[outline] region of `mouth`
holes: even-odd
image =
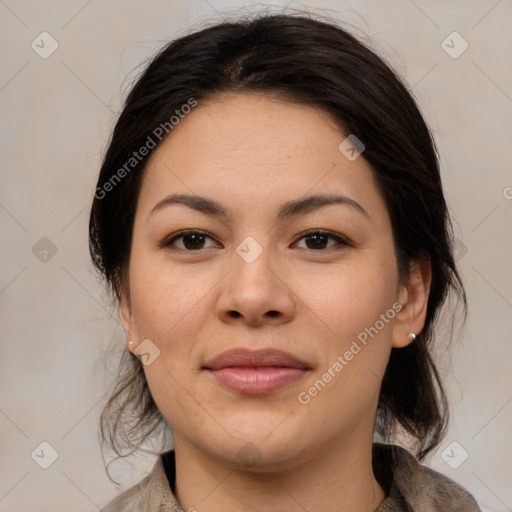
[[[207,363],[203,368],[212,374],[219,385],[232,391],[245,395],[254,395],[267,394],[292,384],[306,375],[312,369],[291,354],[278,350],[271,349],[265,350],[232,349],[222,353]]]

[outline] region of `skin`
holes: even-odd
[[[176,457],[176,495],[184,510],[233,511],[373,511],[386,497],[372,471],[371,449],[380,385],[392,348],[409,344],[408,332],[419,333],[424,325],[431,276],[428,263],[413,263],[407,283],[399,280],[390,219],[383,198],[373,180],[371,167],[362,155],[351,162],[337,148],[346,135],[328,114],[315,107],[293,103],[267,95],[226,93],[201,102],[154,152],[148,163],[137,206],[129,266],[120,304],[121,316],[132,351],[146,338],[159,348],[160,356],[143,368],[155,402],[173,429]],[[311,368],[299,381],[266,395],[245,396],[221,387],[203,367],[209,359],[232,347],[281,349],[304,361]],[[358,334],[374,324],[397,301],[403,307],[306,406],[298,401],[298,393],[306,391],[348,350]],[[346,204],[331,204],[278,221],[275,213],[283,203],[315,194],[338,194],[356,201],[368,214]],[[216,200],[228,211],[227,217],[212,216],[178,203],[151,210],[169,194],[193,194]],[[235,250],[248,235],[259,243],[263,252],[249,264]],[[348,245],[326,236],[316,246],[303,231],[323,229],[348,240]],[[203,239],[177,238],[168,248],[160,245],[185,228],[207,233]],[[245,466],[238,452],[249,442],[257,454],[251,467]]]

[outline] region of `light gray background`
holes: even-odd
[[[2,256],[0,271],[1,339],[0,396],[0,512],[39,510],[92,512],[149,472],[155,456],[142,456],[111,465],[121,487],[113,486],[104,472],[97,436],[97,426],[107,379],[102,359],[113,344],[123,351],[125,341],[99,282],[91,272],[87,244],[88,212],[101,159],[135,67],[169,39],[184,35],[200,21],[239,11],[244,3],[224,0],[160,1],[30,1],[0,0],[0,39],[2,54],[0,73],[1,139],[0,217]],[[484,511],[512,511],[512,445],[511,326],[512,308],[511,235],[512,205],[511,144],[512,84],[510,66],[512,4],[510,0],[450,1],[435,0],[337,1],[316,1],[311,11],[351,22],[409,83],[436,137],[442,160],[442,170],[447,198],[459,239],[458,260],[469,296],[469,316],[466,328],[451,350],[439,352],[452,406],[452,428],[439,449],[428,460],[428,464],[462,484],[474,494]],[[30,456],[44,440],[58,452],[57,460],[45,471]],[[44,30],[50,33],[60,46],[45,60],[30,47]],[[470,46],[458,59],[448,55],[440,44],[456,30]],[[48,237],[57,248],[57,254],[36,257],[32,248],[43,237]],[[457,460],[465,449],[469,458],[455,470],[442,459],[442,452]],[[39,461],[49,457],[49,448],[38,449]],[[445,43],[459,50],[461,42],[452,38]],[[275,5],[305,8],[297,2],[283,2]]]

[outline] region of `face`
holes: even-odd
[[[329,116],[319,109],[257,94],[224,94],[202,102],[178,124],[149,160],[138,200],[125,293],[121,299],[121,313],[128,339],[147,353],[144,370],[154,401],[173,429],[176,448],[188,446],[233,464],[245,462],[247,454],[260,462],[258,467],[285,467],[341,444],[371,438],[380,385],[392,346],[407,345],[407,332],[419,332],[423,325],[428,285],[420,274],[407,285],[400,283],[388,211],[365,159],[338,149],[346,136]]]

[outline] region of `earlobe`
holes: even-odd
[[[416,261],[411,263],[407,282],[401,286],[399,298],[402,308],[396,317],[393,332],[392,346],[395,348],[402,348],[413,342],[416,336],[420,333],[424,326],[427,310],[431,281],[431,267],[430,260],[425,259],[420,261]]]

